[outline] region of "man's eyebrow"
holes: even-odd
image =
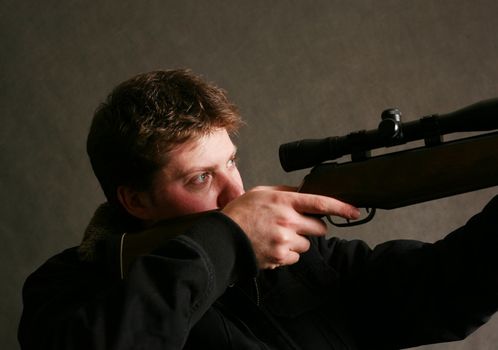
[[[199,171],[214,171],[216,168],[216,166],[198,166],[196,167],[192,167],[185,169],[175,169],[174,175],[178,178],[182,178]],[[227,161],[232,159],[236,157],[237,155],[238,149],[234,144],[233,148],[234,147],[233,151],[228,158]]]

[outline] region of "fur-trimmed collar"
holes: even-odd
[[[138,220],[127,214],[120,208],[107,202],[100,205],[96,210],[92,218],[85,231],[83,239],[78,249],[78,252],[81,259],[85,261],[95,261],[97,257],[97,244],[110,235],[120,234],[136,230],[138,228],[139,224]]]

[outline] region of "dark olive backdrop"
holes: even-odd
[[[381,110],[395,105],[403,111],[406,122],[431,113],[445,113],[479,100],[497,96],[498,60],[498,41],[496,37],[498,2],[493,0],[395,1],[159,1],[24,1],[2,0],[0,17],[1,117],[0,140],[1,158],[0,183],[1,277],[0,328],[2,349],[18,349],[15,334],[21,308],[20,292],[23,281],[31,271],[54,253],[79,242],[82,232],[94,209],[103,198],[85,155],[85,140],[93,110],[115,84],[137,73],[160,68],[189,67],[227,89],[248,123],[238,138],[241,159],[240,166],[248,188],[258,184],[297,184],[304,173],[286,174],[280,169],[277,153],[278,145],[294,139],[340,135],[359,129],[376,128]],[[331,229],[331,234],[364,239],[372,244],[393,238],[412,238],[433,241],[462,224],[496,192],[496,188],[379,214],[373,223],[358,228],[345,230]],[[496,318],[464,342],[423,347],[427,349],[495,349],[498,342],[498,322]]]

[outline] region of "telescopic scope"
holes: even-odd
[[[305,139],[283,144],[279,148],[279,157],[282,168],[287,172],[311,167],[326,161],[333,160],[350,154],[353,161],[368,157],[369,152],[374,149],[398,145],[417,140],[424,140],[427,147],[442,143],[442,135],[459,132],[490,131],[498,128],[498,97],[473,104],[453,112],[442,115],[430,115],[415,121],[405,123],[401,123],[401,112],[397,109],[387,109],[382,114],[382,119],[377,129],[355,132],[342,136],[329,137],[321,139]]]

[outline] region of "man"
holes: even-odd
[[[313,214],[328,214],[353,219],[359,217],[358,209],[328,197],[296,193],[290,187],[261,187],[245,192],[236,164],[236,149],[230,138],[242,124],[236,108],[222,90],[186,70],[143,73],[116,87],[95,114],[88,139],[87,148],[94,171],[108,200],[95,214],[79,247],[70,249],[52,258],[28,278],[23,291],[24,309],[19,331],[19,341],[24,349],[392,349],[463,338],[490,317],[498,307],[497,201],[493,201],[466,225],[435,244],[407,241],[388,242],[372,250],[363,242],[323,238],[327,226]],[[204,211],[185,232],[170,239],[151,253],[137,258],[124,281],[112,273],[105,241],[117,234],[138,232],[163,220]]]

